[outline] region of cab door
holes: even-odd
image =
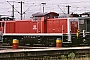
[[[78,29],[78,21],[70,21],[71,31],[71,33],[76,33]]]

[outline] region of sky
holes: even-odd
[[[0,15],[7,15],[11,16],[12,14],[12,6],[10,5],[14,5],[15,7],[14,11],[15,9],[15,17],[16,19],[20,19],[20,14],[18,13],[22,13],[20,11],[21,8],[20,3],[17,2],[23,1],[24,3],[23,2],[23,7],[22,11],[26,13],[24,14],[23,15],[23,19],[30,19],[30,15],[31,17],[33,13],[42,12],[43,12],[43,5],[40,3],[46,3],[46,5],[44,5],[44,12],[52,12],[63,13],[61,14],[66,13],[67,15],[67,7],[65,6],[70,5],[71,6],[70,9],[70,13],[73,13],[71,12],[75,13],[79,13],[80,15],[80,13],[89,12],[90,10],[90,2],[89,4],[90,0],[5,0],[0,0]],[[8,3],[7,1],[8,1],[10,2]]]

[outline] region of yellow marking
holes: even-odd
[[[56,40],[56,43],[61,43],[63,41],[59,40]]]
[[[15,39],[13,39],[13,43],[19,43],[19,40]]]

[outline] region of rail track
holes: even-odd
[[[65,59],[69,59],[69,55],[71,54],[75,56],[72,57],[77,58],[86,57],[90,57],[90,47],[76,47],[62,48],[51,47],[43,48],[37,47],[39,48],[27,47],[29,48],[21,49],[0,49],[0,60],[61,60],[67,58]]]

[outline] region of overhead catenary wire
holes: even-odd
[[[76,7],[74,11],[72,11],[74,14],[75,10],[76,12],[79,7]]]
[[[80,1],[76,2],[72,2],[62,3],[52,3],[56,5],[57,4],[72,4],[77,3],[75,4],[80,3],[78,4],[83,3],[89,3],[90,1]]]
[[[19,14],[21,14],[18,10],[14,8]],[[12,6],[9,2],[8,0],[7,2]]]
[[[27,10],[22,13],[23,14],[24,14],[35,4],[33,3],[34,4],[30,6]]]
[[[67,1],[67,4],[66,4],[66,2],[63,3],[63,2],[56,2],[56,3],[50,2],[50,3],[48,2],[47,5],[45,6],[46,12],[49,10],[51,11],[53,10],[53,11],[56,11],[59,12],[59,9],[61,12],[64,12],[63,14],[67,12],[65,11],[66,8],[64,8],[67,5],[70,4],[71,6],[72,6],[71,9],[71,11],[76,13],[76,12],[81,12],[81,11],[79,11],[81,9],[82,10],[82,13],[83,11],[87,11],[87,8],[89,10],[89,6],[87,5],[87,6],[85,5],[86,9],[85,10],[83,9],[83,10],[81,8],[83,8],[82,3],[89,3],[89,1],[76,1],[76,2],[74,2],[72,1],[71,3],[70,1]],[[28,1],[28,2],[24,1],[25,3],[24,4],[29,5],[29,6],[25,6],[25,9],[23,13],[24,14],[25,12],[33,11],[36,12],[41,10],[41,8],[39,8],[39,10],[37,10],[38,8],[37,7],[33,7],[35,3],[36,4],[35,6],[37,6],[37,4],[40,4],[40,3],[36,3],[34,2],[34,4],[32,2]],[[76,7],[73,7],[73,5],[71,5],[71,4],[74,4],[75,6],[78,6],[78,4],[81,4],[79,6],[81,6],[81,7],[79,7],[79,9],[76,8]],[[4,2],[0,2],[1,4],[0,4],[2,8],[2,5],[5,6],[5,5],[3,5],[3,4],[6,4],[7,5],[6,3],[7,3],[7,1]],[[14,4],[16,4],[15,6],[17,6],[18,8],[21,8],[19,6],[18,7],[16,3],[19,1],[15,1],[15,3]],[[19,13],[20,15],[19,10],[15,7],[15,9],[17,9],[18,12],[17,14]],[[59,5],[60,8],[58,8],[56,6]],[[6,10],[5,13],[6,13],[7,10],[6,9],[3,9],[3,10]],[[11,4],[11,1],[8,2]],[[30,6],[31,4],[33,4],[32,6]],[[50,6],[50,7],[47,7],[47,6]],[[37,8],[37,9],[34,9],[34,8]],[[53,7],[55,5],[55,7]],[[30,8],[28,8],[30,6]],[[2,4],[2,5],[1,5]],[[77,5],[76,4],[77,4]],[[53,6],[52,6],[53,5]],[[32,7],[32,8],[31,8]],[[63,7],[63,8],[62,8]],[[88,7],[88,8],[87,7]],[[61,9],[60,9],[61,8]],[[63,9],[64,8],[64,9]],[[2,11],[1,12],[2,12]]]
[[[66,13],[61,9],[59,5],[57,5],[59,8],[63,13],[64,14]]]

